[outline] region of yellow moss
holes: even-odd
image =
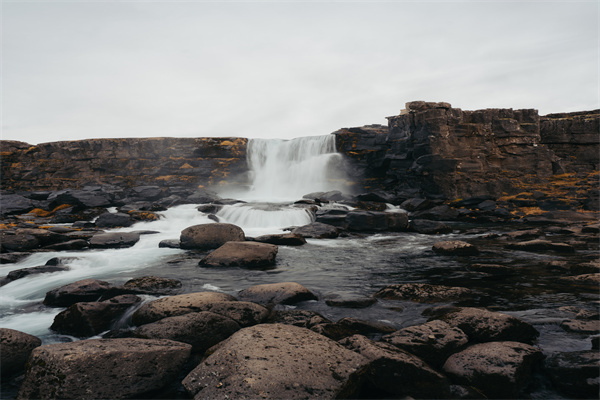
[[[234,144],[234,143],[228,140],[225,140],[220,143],[221,146],[233,146]]]
[[[12,228],[17,226],[17,224],[15,223],[4,223],[0,224],[0,229],[7,229]]]
[[[189,169],[194,167],[190,165],[191,164],[186,163],[184,164],[180,167],[178,168],[183,169]]]

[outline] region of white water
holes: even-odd
[[[248,144],[247,153],[247,160],[251,176],[251,188],[249,192],[242,194],[240,198],[256,201],[281,202],[299,200],[303,195],[313,192],[336,190],[345,191],[347,184],[343,173],[342,160],[342,155],[336,152],[335,135],[325,135],[299,138],[291,140],[261,139],[251,139]]]
[[[233,205],[225,205],[216,215],[220,218],[220,222],[228,222],[241,227],[247,235],[254,236],[270,233],[281,233],[283,228],[294,226],[301,226],[313,222],[314,217],[312,213],[305,208],[294,207],[288,204],[258,203],[240,203]]]

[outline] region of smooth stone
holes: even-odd
[[[462,241],[457,240],[453,241],[447,241],[435,243],[431,249],[437,254],[446,255],[451,255],[466,256],[475,255],[479,253],[479,251],[477,247],[469,243]]]
[[[229,241],[209,254],[199,262],[198,266],[209,267],[235,267],[258,268],[269,267],[274,265],[276,256],[278,251],[278,247],[272,244],[253,242]]]
[[[281,282],[283,283],[264,284],[252,286],[239,292],[238,295],[239,299],[264,305],[287,304],[294,304],[302,301],[313,300],[318,300],[317,296],[305,287],[300,284],[293,282]]]
[[[3,377],[20,374],[25,369],[26,363],[33,349],[40,346],[42,342],[40,339],[32,335],[16,330],[5,328],[0,328],[0,344],[2,355],[0,358],[0,370]]]
[[[560,392],[574,398],[590,399],[597,398],[600,390],[600,353],[597,348],[594,350],[586,350],[573,352],[559,353],[552,356],[547,359],[545,365],[545,369],[548,373],[552,382]]]
[[[43,304],[47,306],[56,307],[67,307],[78,302],[88,302],[97,300],[107,291],[111,288],[111,285],[107,282],[94,279],[84,279],[60,287],[47,292]]]
[[[419,283],[413,283],[409,284],[400,284],[388,285],[374,294],[374,297],[389,300],[409,300],[419,302],[429,303],[453,301],[470,297],[474,294],[471,290],[463,287],[452,287],[440,285],[434,285]]]
[[[242,229],[236,225],[225,223],[211,223],[205,224],[195,225],[187,228],[182,231],[180,237],[181,249],[199,249],[201,250],[215,249],[230,241],[245,241],[245,235]]]

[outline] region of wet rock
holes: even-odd
[[[269,309],[254,303],[243,301],[224,301],[220,302],[208,303],[199,306],[207,311],[227,317],[235,321],[242,327],[252,326],[263,322],[269,315]]]
[[[591,274],[600,272],[600,260],[597,260],[589,262],[573,265],[571,265],[569,269],[572,274]]]
[[[600,353],[595,350],[586,350],[582,351],[559,353],[548,358],[545,364],[545,369],[548,373],[553,383],[559,391],[567,395],[576,398],[597,398],[600,388],[599,366],[600,364]]]
[[[449,382],[446,377],[434,370],[421,359],[387,343],[374,342],[361,335],[356,335],[339,341],[342,345],[366,358],[370,361],[367,376],[368,381],[376,388],[394,396],[409,396],[415,398],[449,398]]]
[[[429,303],[453,301],[468,298],[472,296],[473,292],[469,289],[462,287],[453,287],[438,285],[434,285],[417,283],[411,284],[400,284],[388,285],[374,294],[374,297],[390,300],[409,300],[419,302]]]
[[[443,321],[435,320],[419,325],[417,325],[401,329],[393,333],[383,336],[382,340],[421,358],[429,364],[435,367],[441,367],[446,360],[450,355],[463,349],[468,344],[468,337],[460,328],[452,327]]]
[[[238,296],[240,300],[252,302],[263,305],[288,304],[294,304],[302,301],[313,300],[318,300],[317,296],[305,287],[295,282],[280,282],[282,283],[263,284],[250,287],[239,292]]]
[[[100,187],[92,188],[90,186],[89,190],[69,189],[52,192],[47,199],[50,203],[50,207],[54,208],[63,204],[68,204],[85,208],[102,207],[108,207],[112,205],[112,196],[108,193],[104,192]]]
[[[450,233],[454,230],[451,227],[444,223],[438,221],[434,221],[422,219],[416,219],[411,221],[410,222],[410,228],[415,231],[422,234],[441,234]]]
[[[196,399],[213,398],[278,398],[282,399],[303,398],[343,398],[354,397],[360,384],[366,361],[363,357],[344,348],[335,342],[309,330],[290,325],[274,324],[263,324],[238,331],[228,339],[217,346],[210,356],[197,366],[183,381],[184,388]]]
[[[146,398],[152,391],[162,388],[175,378],[190,355],[191,345],[167,340],[129,339],[96,339],[47,345],[35,348],[29,360],[29,365],[18,397],[24,399],[31,398],[46,399]]]
[[[44,246],[44,249],[59,251],[80,250],[88,247],[89,245],[87,241],[82,239],[74,239],[76,240],[71,240],[60,243]]]
[[[254,238],[254,241],[263,243],[267,243],[275,245],[299,246],[305,244],[306,244],[306,240],[301,235],[290,233],[285,234],[275,234],[259,236]]]
[[[335,298],[327,299],[326,302],[327,305],[332,307],[351,308],[366,308],[376,303],[378,301],[372,297],[341,297],[339,298]]]
[[[95,221],[95,225],[100,228],[105,228],[128,227],[133,225],[134,221],[129,214],[121,213],[106,213],[99,216]]]
[[[220,211],[223,207],[223,205],[208,204],[204,204],[197,207],[196,208],[198,211],[203,213],[210,214],[215,214]]]
[[[497,264],[471,264],[468,268],[473,271],[482,272],[493,275],[514,275],[516,272],[513,267]]]
[[[380,336],[383,334],[388,334],[397,330],[391,326],[384,323],[377,322],[358,319],[356,318],[347,317],[341,319],[335,323],[324,323],[318,324],[310,328],[311,330],[337,341],[358,334],[371,337],[372,336]]]
[[[161,241],[160,240],[158,247],[161,248],[176,248],[176,249],[180,248],[180,241],[177,239],[166,239]]]
[[[397,231],[406,230],[408,227],[408,216],[404,213],[391,213],[372,211],[353,210],[346,215],[348,230],[353,231]]]
[[[13,234],[6,232],[0,232],[0,252],[25,252],[37,249],[40,245],[39,240],[35,236],[31,235],[19,235]]]
[[[158,186],[136,186],[131,189],[128,196],[140,199],[144,201],[153,201],[165,196],[169,193],[164,191]]]
[[[30,235],[35,237],[38,241],[40,246],[45,246],[67,241],[71,238],[65,235],[50,231],[46,229],[32,228],[27,228],[25,229],[18,229],[14,232],[18,236],[23,236]]]
[[[412,217],[416,219],[423,219],[439,221],[451,221],[456,220],[459,216],[459,212],[455,209],[447,205],[441,205],[429,209],[412,213]]]
[[[340,201],[345,199],[344,195],[340,191],[334,190],[333,191],[323,192],[315,192],[307,194],[302,197],[305,199],[311,199],[322,203],[327,202],[335,202]]]
[[[96,335],[111,328],[112,323],[128,309],[141,301],[140,297],[133,295],[121,295],[102,302],[77,302],[55,316],[51,329],[57,332],[82,338]]]
[[[437,254],[446,255],[469,256],[479,254],[479,251],[477,247],[469,243],[462,241],[457,240],[453,241],[447,241],[435,243],[431,249]]]
[[[518,239],[522,240],[527,239],[532,239],[537,238],[543,234],[541,230],[542,229],[535,228],[537,229],[532,229],[522,230],[511,232],[506,233],[506,236],[512,239]]]
[[[34,208],[34,204],[32,200],[16,194],[2,194],[2,200],[0,203],[0,215],[21,214],[26,213],[30,211]]]
[[[559,278],[560,280],[568,283],[577,285],[593,287],[597,287],[600,283],[600,273],[592,273],[590,274],[585,274],[573,276]]]
[[[273,310],[265,322],[268,323],[278,323],[292,325],[309,329],[317,325],[324,324],[329,324],[333,322],[314,311],[304,310]]]
[[[524,343],[507,341],[477,344],[469,347],[461,352],[451,355],[445,363],[443,369],[451,379],[460,384],[476,387],[482,393],[488,398],[504,399],[509,398],[520,398],[520,393],[530,382],[534,367],[545,357],[540,350]]]
[[[192,345],[192,351],[198,353],[202,353],[209,348],[227,338],[240,329],[240,327],[234,320],[215,313],[203,311],[204,312],[196,312],[178,316],[164,318],[158,321],[138,327],[133,334],[137,337],[147,339],[168,339]]]
[[[111,288],[110,293],[121,294],[137,294],[160,295],[174,294],[181,289],[182,285],[181,281],[175,279],[153,276],[145,276],[128,280],[124,285]]]
[[[274,265],[278,247],[274,245],[265,243],[251,242],[229,241],[212,252],[200,261],[198,265],[205,267],[235,267],[258,268],[269,267]]]
[[[477,342],[504,341],[512,341],[532,344],[539,335],[539,332],[530,324],[518,318],[505,314],[497,312],[493,312],[478,308],[464,307],[457,310],[451,311],[434,319],[439,319],[449,324],[450,326],[459,328],[468,335],[470,341]]]
[[[505,247],[509,249],[519,250],[524,251],[546,251],[550,250],[559,252],[570,253],[575,252],[574,247],[568,244],[564,243],[554,243],[550,241],[546,240],[538,239],[523,242],[507,244]]]
[[[16,330],[5,328],[0,328],[0,345],[2,353],[2,357],[0,357],[0,367],[1,375],[5,377],[22,373],[25,368],[26,363],[33,349],[41,345],[41,340],[34,336]]]
[[[210,249],[215,249],[230,241],[245,241],[245,236],[243,230],[236,225],[224,223],[211,223],[209,224],[202,224],[189,227],[185,229],[181,232],[180,240],[182,249],[199,249],[203,250]]]
[[[112,232],[110,233],[102,233],[96,234],[91,238],[89,242],[91,248],[124,248],[131,247],[139,241],[140,237],[140,232]]]
[[[26,252],[12,252],[10,253],[0,253],[0,264],[11,264],[16,263],[26,257],[30,255],[30,253]],[[0,236],[0,241],[2,237],[3,236]]]
[[[211,203],[221,198],[215,192],[201,189],[198,189],[192,194],[186,197],[186,202],[193,204],[204,204]]]
[[[590,224],[583,227],[582,228],[581,232],[584,233],[600,233],[600,223],[596,223],[594,224]]]
[[[291,233],[299,235],[305,238],[325,239],[326,238],[337,238],[339,235],[339,231],[337,227],[330,225],[318,222],[315,222],[293,229]]]
[[[563,321],[559,326],[566,331],[571,332],[587,334],[600,334],[600,320],[569,320]]]
[[[11,271],[7,275],[3,280],[1,284],[2,285],[6,284],[15,280],[17,280],[30,275],[35,275],[39,274],[56,272],[69,270],[69,266],[51,265],[46,265],[42,266],[39,266],[21,269]]]
[[[106,291],[110,289],[111,285],[107,282],[94,279],[84,279],[60,287],[47,292],[43,304],[53,307],[68,307],[78,302],[89,302],[98,300]]]
[[[410,198],[401,203],[400,207],[408,211],[419,211],[427,209],[432,207],[435,205],[427,199],[419,198]]]
[[[132,316],[133,323],[138,326],[151,323],[167,317],[182,315],[193,312],[205,311],[206,304],[225,301],[236,301],[235,297],[223,293],[213,292],[198,292],[167,297],[159,299],[143,304]]]

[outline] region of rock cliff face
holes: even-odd
[[[429,197],[452,199],[480,196],[501,197],[535,189],[544,185],[556,175],[565,173],[598,174],[599,133],[598,124],[600,111],[566,114],[556,114],[540,118],[536,110],[489,109],[473,111],[463,111],[448,104],[417,101],[408,103],[400,115],[388,117],[388,127],[377,125],[342,129],[336,132],[338,149],[353,161],[353,174],[366,189],[381,189],[390,190],[417,189]]]
[[[80,188],[87,184],[112,184],[125,187],[144,185],[198,187],[245,182],[247,139],[239,138],[148,138],[132,139],[98,139],[45,143],[34,146],[22,142],[2,141],[2,188],[22,190],[53,190],[67,188]]]

